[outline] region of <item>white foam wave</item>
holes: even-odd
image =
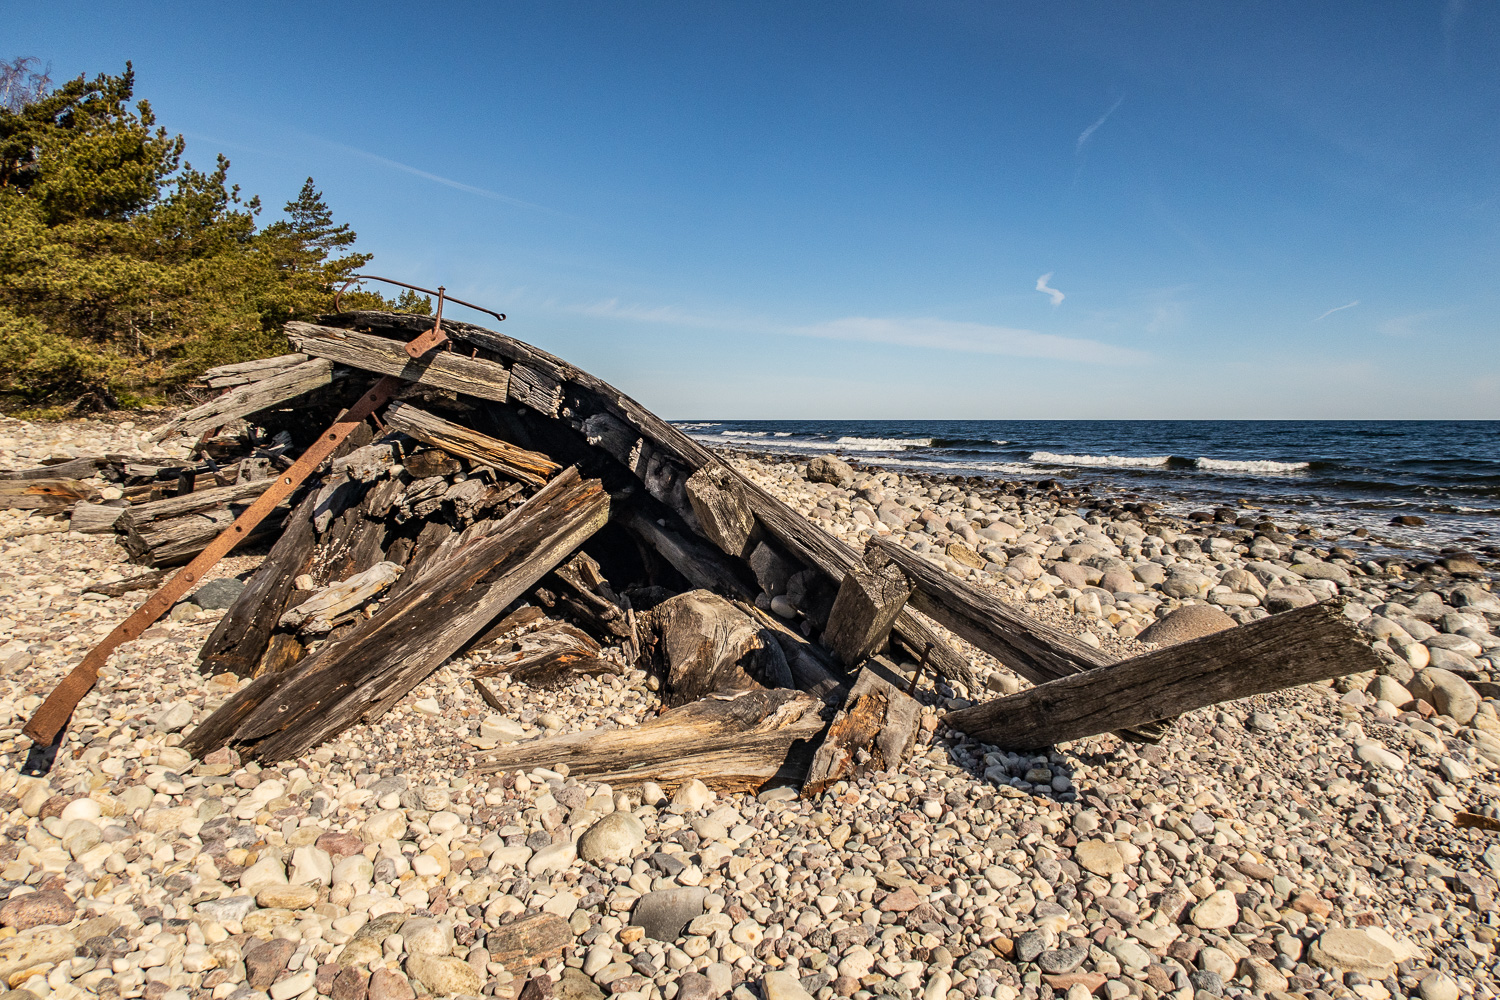
[[[1011,443],[1007,440],[991,439],[990,443],[994,445],[1001,446]]]
[[[688,431],[701,430],[719,425],[715,422],[677,422],[673,425],[684,431]]]
[[[1196,461],[1197,468],[1207,471],[1259,473],[1282,473],[1308,469],[1310,462],[1280,462],[1268,460],[1223,460],[1200,457]]]
[[[739,438],[722,434],[689,434],[689,437],[706,443],[720,445],[732,445],[737,444],[758,449],[782,449],[802,451],[831,451],[842,450],[846,447],[833,442],[802,439],[790,440],[782,438],[767,438],[751,437]]]
[[[777,438],[782,438],[794,436],[794,432],[773,432],[773,436]]]
[[[1127,456],[1107,455],[1103,456],[1087,455],[1058,454],[1047,452],[1034,452],[1028,457],[1031,462],[1041,464],[1099,467],[1116,467],[1139,468],[1164,467],[1170,460],[1170,456]]]
[[[719,434],[724,437],[743,438],[747,438],[756,439],[765,437],[770,433],[766,431],[743,431],[723,430]]]
[[[875,464],[882,465],[903,466],[936,469],[955,474],[970,474],[977,472],[1012,474],[1035,474],[1037,470],[1032,466],[1023,463],[1003,462],[973,462],[949,463],[891,457],[877,459]]]
[[[844,436],[837,440],[836,445],[850,450],[863,451],[900,451],[909,449],[930,447],[933,443],[931,438],[900,439],[896,438],[867,438],[855,436]]]

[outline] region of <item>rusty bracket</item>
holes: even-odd
[[[136,639],[188,592],[207,572],[307,478],[361,422],[392,397],[405,381],[395,376],[382,377],[321,436],[303,454],[278,480],[197,556],[109,634],[56,686],[23,729],[24,734],[33,740],[32,767],[45,774],[52,760],[36,750],[56,745],[77,704],[96,683],[100,671],[112,653],[123,643]]]
[[[437,291],[437,304],[434,324],[432,329],[420,335],[405,345],[405,352],[414,359],[443,344],[449,339],[442,328],[442,316],[445,293],[445,287],[440,285]]]

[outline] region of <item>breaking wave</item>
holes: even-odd
[[[1224,460],[1199,457],[1195,463],[1196,467],[1205,471],[1275,474],[1304,470],[1310,467],[1310,462],[1280,462],[1268,460]]]
[[[854,436],[845,436],[837,439],[836,446],[855,451],[900,451],[918,448],[926,448],[932,446],[933,438],[869,438]]]
[[[1151,468],[1168,466],[1172,456],[1125,456],[1107,455],[1103,456],[1087,455],[1058,454],[1047,452],[1034,452],[1029,457],[1029,461],[1040,464],[1097,467],[1132,468]]]

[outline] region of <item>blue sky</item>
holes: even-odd
[[[436,286],[508,313],[506,332],[567,357],[672,418],[1500,418],[1500,4],[1456,1],[1351,4],[665,3],[25,5],[8,11],[4,48],[51,62],[55,78],[136,66],[139,90],[200,165],[227,153],[235,182],[279,207],[310,173],[374,259],[369,271]]]

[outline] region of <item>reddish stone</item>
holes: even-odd
[[[368,985],[368,1000],[415,1000],[414,990],[404,975],[383,969],[371,974]]]
[[[49,889],[44,891],[28,893],[11,898],[0,906],[0,925],[14,928],[17,932],[44,925],[59,925],[69,923],[76,914],[76,904],[62,889]]]
[[[1056,993],[1066,993],[1074,984],[1083,984],[1091,994],[1097,993],[1107,980],[1105,974],[1094,972],[1075,972],[1066,974],[1054,975],[1043,975],[1043,979]]]
[[[363,852],[365,845],[360,837],[354,834],[345,832],[330,832],[322,835],[315,841],[315,846],[329,853],[335,862],[351,855]]]
[[[922,901],[910,887],[903,887],[889,894],[880,901],[879,909],[884,912],[904,913],[914,910]]]

